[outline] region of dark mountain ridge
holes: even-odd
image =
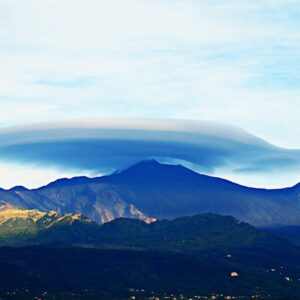
[[[81,215],[68,214],[60,215],[53,211],[47,212],[43,212],[36,210],[20,210],[13,207],[9,207],[0,211],[0,244],[5,245],[18,244],[20,245],[54,243],[77,244],[91,244],[100,246],[111,245],[118,247],[123,247],[142,248],[155,250],[182,251],[192,250],[197,251],[210,248],[214,249],[223,248],[240,248],[251,245],[259,245],[261,241],[268,244],[273,240],[278,244],[278,240],[248,224],[241,222],[229,216],[221,216],[213,214],[200,214],[193,216],[183,217],[172,220],[162,220],[148,224],[140,220],[119,218],[101,225]]]
[[[21,208],[32,209],[38,209],[42,211],[54,210],[62,214],[67,213],[80,213],[98,222],[105,222],[118,217],[133,217],[151,222],[151,218],[162,219],[172,219],[177,217],[202,213],[215,213],[223,215],[231,215],[241,220],[257,226],[294,225],[300,225],[300,197],[299,184],[289,188],[268,190],[247,187],[222,179],[196,173],[180,165],[161,164],[154,160],[148,160],[139,163],[129,168],[107,176],[93,178],[83,177],[77,177],[70,179],[60,179],[46,186],[32,190],[17,188],[6,191],[0,190],[1,199]]]

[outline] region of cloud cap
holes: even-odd
[[[289,175],[289,179],[281,182],[281,186],[298,182],[297,177],[292,178],[300,167],[300,152],[296,150],[290,150],[277,147],[243,130],[226,125],[206,121],[126,119],[102,119],[98,120],[42,123],[0,129],[0,162],[45,168],[56,168],[62,170],[74,171],[77,175],[86,174],[104,174],[125,168],[139,161],[147,159],[156,159],[162,162],[175,163],[180,163],[197,171],[203,173],[225,177],[245,184],[261,186],[258,182],[264,177],[269,177],[278,174],[278,178]]]

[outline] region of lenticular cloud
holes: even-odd
[[[162,162],[180,163],[200,172],[219,175],[218,170],[224,174],[253,174],[266,174],[280,170],[280,172],[293,172],[299,169],[300,161],[300,151],[283,149],[272,145],[263,140],[237,128],[209,122],[168,120],[114,120],[102,120],[83,122],[46,123],[8,128],[0,130],[0,161],[22,164],[33,164],[46,167],[56,167],[63,169],[90,170],[97,173],[107,173],[125,168],[132,164],[145,159],[156,159]]]

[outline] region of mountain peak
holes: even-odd
[[[28,189],[26,187],[22,186],[14,186],[16,187],[12,187],[12,188],[8,190],[13,192],[17,192],[20,191],[18,192],[23,191],[28,191]]]
[[[145,159],[147,160],[143,160],[131,166],[125,170],[125,171],[129,169],[136,168],[141,168],[154,167],[158,167],[162,165],[163,165],[163,164],[154,159]]]
[[[74,185],[88,184],[92,179],[88,177],[84,176],[77,176],[79,177],[67,178],[61,178],[54,181],[46,185],[36,189],[37,190],[43,189],[46,188],[56,188],[63,187],[69,185],[75,186]]]
[[[201,175],[179,164],[175,164],[161,163],[154,159],[150,159],[148,160],[144,160],[138,163],[131,166],[126,169],[119,172],[106,177],[101,179],[106,182],[115,181],[122,182],[139,182],[148,181],[146,182],[168,181],[173,179],[180,180],[185,178],[190,180]]]
[[[123,170],[116,174],[128,173],[133,171],[138,172],[144,172],[148,170],[154,171],[155,170],[159,171],[166,170],[170,170],[174,171],[175,170],[179,170],[183,171],[183,170],[187,171],[190,173],[198,174],[193,171],[179,164],[163,163],[160,162],[154,159],[150,159],[148,160],[143,160]]]
[[[300,182],[296,184],[289,188],[286,189],[292,189],[299,190],[300,188]]]

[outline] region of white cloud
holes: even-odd
[[[2,0],[0,4],[0,106],[0,124],[8,125],[33,121],[79,118],[114,117],[160,117],[208,119],[242,127],[279,145],[291,147],[299,147],[300,90],[297,86],[297,72],[292,72],[300,66],[287,59],[293,56],[295,62],[300,61],[299,11],[300,1],[264,0],[227,1],[203,0],[155,0],[151,1],[137,0],[101,0],[43,0]],[[286,77],[285,84],[278,87],[280,77]],[[289,86],[289,81],[296,82],[293,87]],[[259,87],[251,83],[260,81]]]

